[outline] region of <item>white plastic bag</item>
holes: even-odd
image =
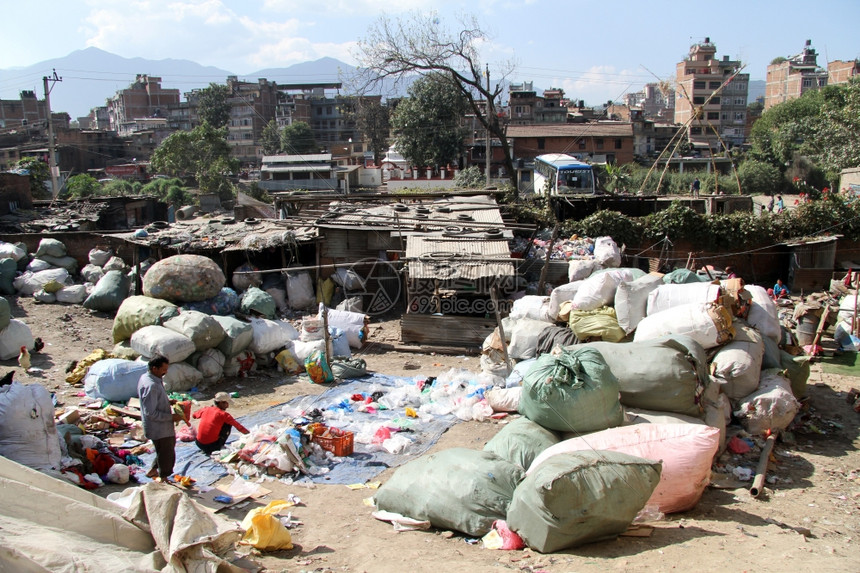
[[[54,409],[51,397],[47,390],[39,384],[23,385],[16,381],[0,388],[0,455],[34,469],[45,471],[53,469],[60,470],[61,454],[59,439],[54,420]]]
[[[266,354],[274,351],[286,346],[289,341],[297,340],[300,337],[298,331],[288,322],[280,320],[275,321],[259,318],[251,318],[250,321],[253,331],[253,337],[248,349],[257,354]]]
[[[150,325],[137,330],[131,335],[130,344],[132,348],[142,356],[148,359],[158,355],[163,356],[169,360],[171,364],[181,362],[193,354],[196,349],[194,342],[188,337],[162,326]]]
[[[791,382],[780,374],[780,369],[769,369],[763,371],[758,390],[743,399],[738,410],[734,414],[740,419],[742,426],[752,435],[762,435],[768,430],[776,431],[786,429],[800,409],[800,404],[795,398],[791,390]]]
[[[574,309],[586,311],[593,310],[611,304],[614,300],[618,285],[622,282],[630,282],[634,281],[632,272],[628,269],[613,269],[590,277],[583,281],[573,300]]]
[[[595,238],[593,255],[595,262],[603,268],[618,268],[621,264],[621,256],[620,249],[612,238],[608,236]]]
[[[182,362],[170,363],[167,373],[163,377],[164,388],[168,392],[185,392],[199,385],[203,380],[203,374],[189,364]]]
[[[528,318],[545,322],[554,323],[557,310],[555,315],[551,315],[550,297],[546,296],[528,295],[514,301],[512,308],[509,315],[512,319]]]
[[[9,325],[0,332],[0,360],[10,360],[17,357],[20,353],[21,346],[25,347],[29,350],[33,350],[34,346],[34,339],[30,327],[22,321],[17,319],[11,319]]]
[[[315,304],[316,300],[312,283],[309,273],[305,272],[300,272],[296,273],[288,273],[286,281],[289,306],[294,309],[299,310],[307,309]]]
[[[778,342],[781,337],[781,327],[777,309],[775,303],[767,293],[765,288],[755,285],[745,285],[745,289],[752,295],[752,299],[749,313],[747,317],[747,322],[760,331],[762,335],[770,338]]]
[[[55,293],[57,303],[58,302],[76,304],[82,303],[87,297],[86,287],[83,285],[71,285],[64,287]]]

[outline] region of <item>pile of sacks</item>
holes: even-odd
[[[143,277],[143,294],[124,298],[117,311],[112,330],[114,345],[111,358],[95,361],[86,372],[84,384],[87,395],[114,401],[123,401],[136,395],[136,381],[146,370],[146,361],[157,354],[168,358],[171,364],[164,378],[165,387],[170,392],[183,392],[199,386],[212,384],[227,376],[243,376],[259,367],[277,366],[286,373],[297,374],[304,371],[307,360],[315,353],[326,353],[320,316],[309,316],[302,319],[301,332],[288,321],[251,316],[243,301],[254,287],[249,287],[242,299],[227,286],[223,272],[210,258],[194,255],[178,255],[155,262]],[[363,345],[359,334],[366,320],[365,315],[328,309],[331,351],[334,356],[351,357],[351,348]],[[78,382],[84,371],[71,374],[70,382]],[[236,318],[237,312],[246,319]]]

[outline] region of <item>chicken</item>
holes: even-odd
[[[20,352],[18,359],[18,363],[20,367],[26,371],[31,367],[31,358],[26,346],[22,346]]]
[[[8,385],[12,383],[15,372],[14,370],[9,370],[0,380],[0,387]]]
[[[41,338],[35,338],[34,341],[34,352],[39,352],[43,349],[45,345]]]

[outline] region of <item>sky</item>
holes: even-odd
[[[474,16],[487,37],[478,48],[482,61],[488,65],[493,80],[511,63],[514,67],[509,82],[533,81],[536,89],[563,88],[567,97],[596,105],[642,89],[645,83],[673,78],[676,64],[688,54],[690,45],[710,37],[720,56],[742,61],[752,80],[764,79],[768,63],[775,57],[799,54],[808,38],[819,54],[819,65],[836,59],[851,60],[860,57],[860,41],[855,30],[860,19],[860,0],[825,0],[818,2],[790,0],[725,0],[707,3],[660,0],[637,2],[622,0],[607,4],[536,0],[475,0],[471,2],[416,0],[333,0],[317,2],[284,0],[44,0],[36,4],[15,0],[1,0],[4,23],[0,35],[0,70],[26,66],[92,46],[125,57],[187,59],[242,75],[262,68],[283,67],[329,56],[356,66],[356,45],[382,16],[407,19],[411,11],[436,12],[442,27],[455,32],[461,29],[459,16]]]

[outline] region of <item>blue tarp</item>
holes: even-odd
[[[329,424],[355,433],[368,423],[396,419],[409,424],[409,430],[406,434],[413,442],[403,454],[390,454],[384,451],[368,451],[367,445],[354,443],[354,453],[339,463],[333,464],[326,475],[305,476],[301,479],[318,483],[340,484],[363,483],[370,480],[389,467],[396,467],[427,451],[447,429],[459,421],[454,415],[437,416],[425,423],[416,418],[405,419],[404,408],[377,411],[373,414],[349,411],[341,407],[342,417],[337,422]],[[331,410],[342,404],[349,405],[351,395],[367,392],[372,385],[383,386],[383,391],[417,383],[417,379],[374,374],[369,376],[340,384],[316,396],[300,396],[287,403],[306,412],[314,409]],[[209,485],[227,475],[226,467],[214,461],[198,449],[194,443],[177,442],[174,473],[192,477],[200,484]],[[237,419],[250,430],[255,426],[278,421],[285,417],[281,413],[284,403]],[[154,459],[154,454],[147,454],[140,457],[148,466]],[[234,430],[228,443],[238,438],[239,434]]]

